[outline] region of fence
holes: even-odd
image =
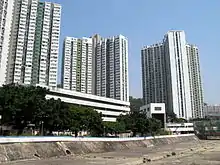
[[[199,138],[204,139],[210,139],[210,137],[219,137],[220,140],[220,120],[205,120],[203,121],[195,121],[194,123],[194,127],[195,133]]]
[[[133,141],[151,139],[169,138],[175,137],[179,137],[194,136],[194,134],[185,134],[183,135],[169,135],[150,137],[143,137],[125,138],[114,138],[90,137],[76,137],[78,138],[72,137],[68,137],[64,136],[58,137],[45,137],[41,136],[19,137],[1,137],[0,140],[0,144],[7,143],[22,143],[39,142],[64,142],[85,141],[91,142],[94,141]]]

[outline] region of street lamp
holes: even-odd
[[[43,128],[44,129],[43,127],[44,121],[41,121],[41,136],[45,135],[44,134]]]

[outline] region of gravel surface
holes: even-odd
[[[143,148],[136,148],[129,150],[117,152],[102,153],[96,154],[90,154],[81,156],[79,155],[77,156],[73,155],[68,157],[64,157],[56,158],[45,160],[35,160],[21,161],[6,163],[1,165],[140,165],[144,164],[161,165],[203,165],[216,164],[220,164],[220,141],[200,141],[199,143],[191,142],[186,142],[177,144],[173,144],[165,145],[161,147]],[[146,163],[142,163],[145,158]]]

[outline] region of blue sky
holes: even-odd
[[[201,70],[202,74],[205,98],[205,101],[209,103],[220,103],[220,73],[220,55],[219,51],[220,45],[220,9],[220,0],[47,0],[54,2],[59,3],[63,6],[62,13],[61,38],[61,48],[65,36],[82,37],[88,37],[97,33],[104,37],[121,34],[129,38],[129,68],[130,90],[130,95],[137,97],[142,97],[141,78],[140,51],[144,45],[149,45],[162,40],[165,33],[169,30],[185,30],[187,41],[192,44],[196,44],[199,48],[200,52]],[[60,51],[60,60],[61,62],[62,49]]]

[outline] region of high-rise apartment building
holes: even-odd
[[[67,89],[96,95],[115,99],[125,101],[129,101],[128,70],[128,42],[125,36],[120,35],[108,38],[103,38],[98,35],[88,38],[76,39],[78,38],[67,37],[64,42],[63,57],[62,80],[62,85],[64,89]]]
[[[64,40],[63,57],[62,80],[62,85],[64,89],[66,89],[80,92],[85,93],[87,93],[91,94],[92,92],[92,45],[92,38],[85,38],[85,37],[81,39],[70,37],[66,37],[65,42]]]
[[[107,97],[125,101],[129,101],[129,97],[128,72],[128,42],[127,38],[121,35],[120,35],[112,37],[100,39],[98,43],[96,43],[95,52],[95,59],[96,63],[94,75],[95,79],[96,79],[95,84],[95,94],[99,96]]]
[[[144,102],[145,104],[156,103],[165,103],[166,101],[166,81],[162,81],[166,78],[165,68],[166,70],[165,65],[164,60],[165,62],[164,50],[164,46],[162,43],[158,43],[150,46],[144,47],[141,52],[142,70],[142,75],[143,95]]]
[[[172,109],[175,114],[177,114],[178,117],[187,119],[192,118],[191,96],[190,95],[190,85],[189,78],[188,61],[186,51],[186,42],[185,35],[184,31],[170,31],[165,35],[164,42],[166,61],[167,71],[166,69],[167,75],[167,95],[169,96],[167,102],[168,102],[167,107],[168,109]]]
[[[10,45],[8,57],[7,68],[7,72],[6,83],[11,83],[30,84],[34,85],[39,84],[51,86],[57,86],[58,57],[59,49],[60,22],[61,16],[61,5],[48,2],[40,2],[37,0],[15,0],[14,2],[12,30],[11,31]]]
[[[14,4],[14,0],[1,0],[0,3],[0,86],[1,86],[6,83],[7,65],[8,55],[10,40],[11,29],[12,21],[13,8]]]
[[[195,56],[196,53],[194,54],[189,53],[186,42],[185,35],[184,31],[169,31],[164,37],[164,39],[162,43],[142,48],[142,71],[143,93],[144,100],[145,104],[154,103],[165,102],[167,111],[173,112],[180,118],[190,119],[199,116],[193,114],[201,114],[203,109],[199,108],[200,106],[200,101],[197,102],[191,99],[197,97],[198,100],[197,94],[201,91],[201,85],[196,88],[193,84],[196,80],[200,84],[201,84],[201,80],[199,68],[199,62]],[[199,75],[195,79],[193,74]],[[193,64],[192,59],[196,62]],[[190,57],[193,59],[188,58]]]
[[[203,110],[203,91],[201,77],[200,69],[200,65],[199,56],[198,47],[194,45],[187,44],[186,47],[187,54],[188,60],[189,73],[190,83],[191,96],[192,114],[193,118],[200,118],[204,117]]]
[[[92,59],[93,69],[92,68],[93,72],[92,87],[92,94],[95,95],[96,95],[96,91],[97,91],[96,87],[96,83],[97,77],[94,75],[96,75],[97,67],[97,59],[96,61],[97,57],[96,59],[97,50],[96,48],[99,42],[100,43],[102,39],[103,38],[99,35],[97,34],[89,38],[92,38],[93,45],[92,52],[93,50],[93,55]]]

